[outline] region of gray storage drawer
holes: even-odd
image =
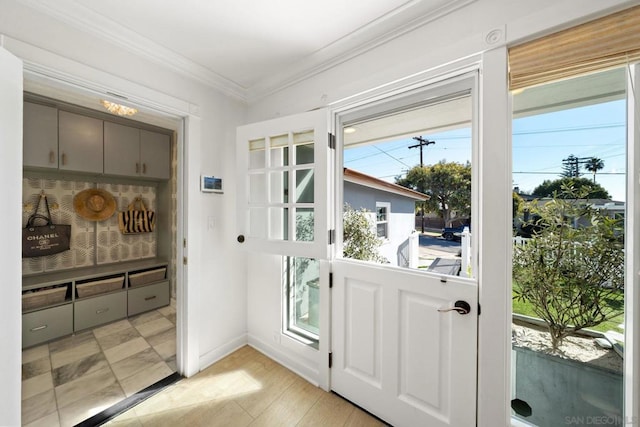
[[[66,304],[60,306],[28,313],[22,315],[22,346],[25,348],[69,334],[73,332],[73,304]]]
[[[126,303],[127,295],[125,291],[112,294],[77,300],[74,305],[74,323],[76,331],[96,326],[126,317]]]
[[[166,281],[155,284],[136,288],[130,288],[128,291],[128,315],[130,316],[160,307],[168,305],[170,300],[169,281]]]

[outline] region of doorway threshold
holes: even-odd
[[[153,384],[95,415],[75,425],[75,427],[89,427],[100,426],[144,401],[185,377],[180,374],[175,372]]]

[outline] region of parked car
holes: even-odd
[[[454,240],[459,241],[461,238],[461,234],[464,230],[465,227],[471,228],[470,227],[469,225],[459,225],[461,226],[451,227],[447,227],[443,228],[441,235],[445,240],[452,241]]]

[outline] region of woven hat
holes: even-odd
[[[76,213],[87,220],[96,221],[102,221],[111,217],[114,213],[116,209],[116,202],[112,194],[102,189],[86,189],[75,195],[73,202],[74,209]]]

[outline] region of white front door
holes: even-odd
[[[347,260],[337,260],[333,263],[332,322],[332,359],[331,382],[333,390],[377,416],[397,426],[475,426],[476,407],[477,311],[477,286],[473,280],[450,276],[438,276],[413,270],[370,265]],[[468,315],[451,309],[456,301],[466,302],[470,308]]]

